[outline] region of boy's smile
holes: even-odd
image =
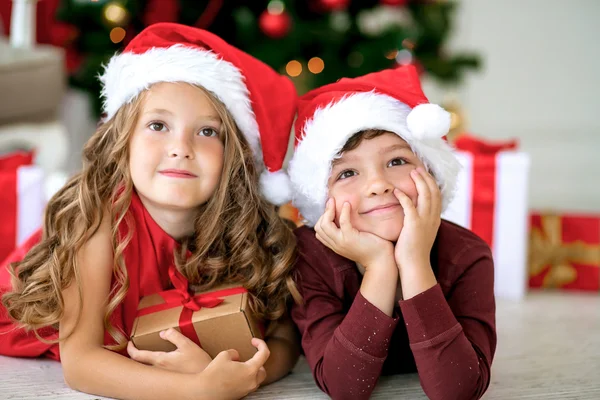
[[[416,207],[417,201],[417,190],[414,182],[409,173],[418,167],[425,168],[423,163],[413,152],[408,144],[397,135],[389,132],[373,138],[362,140],[356,148],[345,152],[332,163],[332,169],[328,184],[329,196],[335,198],[336,210],[336,223],[339,223],[339,218],[343,204],[347,202],[351,204],[350,220],[354,228],[360,231],[372,233],[384,239],[395,242],[398,238],[404,222],[404,212],[393,192],[396,187],[408,196]]]

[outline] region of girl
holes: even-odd
[[[294,202],[308,223],[296,231],[298,241],[297,284],[305,303],[292,306],[292,317],[300,329],[304,352],[319,387],[335,399],[362,399],[370,396],[380,375],[418,371],[422,386],[429,399],[479,399],[490,383],[490,369],[496,343],[492,255],[486,243],[468,230],[440,219],[441,211],[451,200],[459,169],[458,161],[442,138],[449,130],[449,114],[436,105],[429,104],[421,89],[416,69],[410,65],[352,79],[344,79],[311,92],[300,99],[296,131],[297,147],[288,169],[294,190]]]
[[[83,170],[49,201],[43,229],[7,260],[13,265],[0,269],[4,309],[0,318],[0,354],[14,356],[48,356],[62,362],[66,382],[74,389],[103,396],[132,399],[159,398],[240,398],[263,384],[281,378],[293,367],[299,354],[292,325],[284,316],[289,296],[298,295],[290,275],[295,243],[293,234],[259,192],[257,169],[265,169],[260,178],[262,194],[274,204],[286,200],[281,169],[297,100],[292,83],[262,63],[205,31],[176,24],[153,24],[132,40],[123,53],[112,58],[102,77],[105,120],[85,146]],[[168,353],[141,351],[127,343],[140,297],[170,288],[169,276],[178,270],[201,291],[230,281],[245,286],[251,295],[253,311],[264,320],[277,321],[267,328],[266,343],[254,338],[252,343],[258,350],[254,357],[243,364],[234,350],[222,352],[213,360],[199,347],[172,328],[160,335],[175,344],[178,350]]]

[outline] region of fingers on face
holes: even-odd
[[[394,194],[400,203],[403,209],[405,216],[410,218],[414,217],[417,212],[413,203],[411,199],[404,193],[400,190],[396,188],[395,190],[394,188]]]

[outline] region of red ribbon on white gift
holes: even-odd
[[[21,209],[19,178],[21,168],[31,166],[33,163],[34,152],[18,151],[4,156],[0,157],[0,192],[2,192],[0,199],[0,219],[3,221],[0,224],[0,262],[6,258],[20,243],[20,236],[29,236],[30,231],[25,235],[20,231],[23,227],[19,227],[19,213],[35,214],[41,210],[33,209],[25,210]],[[30,215],[33,219],[41,224],[42,216],[40,212],[40,215]]]
[[[488,141],[468,135],[462,135],[455,140],[454,146],[459,150],[470,153],[473,157],[472,170],[472,199],[471,230],[488,243],[492,247],[493,243],[494,221],[496,192],[497,158],[498,153],[509,150],[515,150],[518,146],[518,140],[499,141],[497,142]]]

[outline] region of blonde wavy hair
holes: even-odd
[[[130,137],[137,123],[145,97],[143,93],[130,103],[123,106],[112,119],[100,126],[84,147],[82,172],[71,179],[49,202],[46,210],[41,241],[30,250],[22,261],[13,263],[10,268],[13,289],[2,297],[2,301],[12,319],[20,326],[34,331],[40,340],[48,341],[39,334],[38,330],[49,326],[57,328],[64,311],[63,290],[74,282],[82,299],[79,271],[76,254],[99,228],[103,218],[110,218],[114,253],[113,273],[116,283],[113,287],[104,317],[104,326],[118,345],[106,347],[116,350],[124,348],[128,337],[110,324],[110,316],[124,299],[129,286],[128,272],[122,256],[132,236],[133,223],[127,212],[130,205],[133,188],[128,166]],[[195,223],[196,235],[183,240],[179,251],[174,256],[177,267],[198,290],[205,290],[224,283],[239,283],[251,293],[251,309],[260,318],[274,321],[284,315],[290,300],[300,301],[300,296],[292,279],[292,270],[295,259],[295,238],[289,226],[278,215],[275,207],[262,198],[258,189],[258,174],[251,149],[225,106],[209,92],[199,87],[208,97],[222,120],[221,139],[224,144],[224,164],[219,184],[210,199],[201,206]],[[129,224],[128,235],[122,238],[118,228],[121,223]],[[191,258],[184,257],[188,248],[192,251]]]

